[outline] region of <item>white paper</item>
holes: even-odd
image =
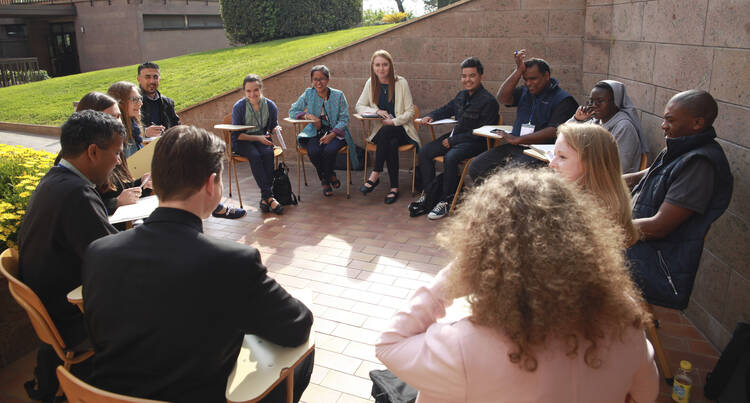
[[[431,122],[431,123],[428,124],[435,126],[433,125],[453,124],[457,124],[457,120],[456,120],[448,118],[447,119],[443,119]]]
[[[282,133],[280,126],[277,126],[276,132],[279,143],[283,150],[286,150],[287,148],[283,138]]]
[[[148,217],[158,206],[158,197],[154,195],[146,197],[140,198],[135,204],[122,206],[118,207],[115,211],[114,214],[109,217],[110,224],[113,224],[140,219]]]

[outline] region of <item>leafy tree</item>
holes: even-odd
[[[283,38],[306,35],[343,29],[358,25],[362,19],[362,0],[220,0],[221,13],[228,39],[233,43],[245,44]]]

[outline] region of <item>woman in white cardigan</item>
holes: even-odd
[[[387,164],[390,183],[390,190],[385,198],[385,204],[391,204],[397,200],[399,193],[398,175],[399,171],[399,162],[398,147],[411,143],[418,147],[421,143],[413,124],[414,114],[414,107],[407,80],[394,74],[393,59],[386,50],[378,50],[371,57],[371,76],[367,81],[356,105],[356,112],[361,113],[374,113],[383,119],[374,122],[368,141],[377,145],[373,170],[365,183],[359,190],[364,194],[371,192],[379,183],[379,177],[384,165]]]

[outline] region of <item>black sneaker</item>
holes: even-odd
[[[444,218],[448,214],[449,203],[446,201],[439,201],[428,215],[428,219],[432,220],[436,220]]]

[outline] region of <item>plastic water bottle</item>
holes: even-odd
[[[672,399],[676,402],[681,403],[688,403],[690,399],[691,390],[693,382],[689,375],[692,368],[692,364],[689,361],[683,360],[680,363],[680,369],[678,373],[674,378],[673,385]]]

